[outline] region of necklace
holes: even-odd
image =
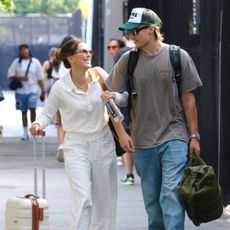
[[[87,84],[83,86],[79,86],[78,84],[74,83],[77,88],[83,91],[86,91],[88,88],[88,82]]]
[[[85,82],[84,80],[83,84],[80,84],[76,82],[77,81],[72,78],[72,80],[75,86],[79,89],[85,92],[86,92],[88,88],[88,84],[91,79],[89,75],[87,74],[86,78],[85,76]]]

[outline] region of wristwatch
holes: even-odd
[[[195,138],[200,141],[200,134],[199,133],[195,133],[190,135],[190,139]]]

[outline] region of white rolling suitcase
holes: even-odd
[[[34,194],[28,194],[22,197],[14,197],[10,198],[6,201],[5,220],[5,225],[4,230],[49,230],[49,225],[48,204],[45,198],[45,192],[46,188],[45,184],[45,141],[43,136],[42,140],[42,189],[43,195],[41,199],[37,195],[38,188],[37,184],[38,184],[37,176],[38,172],[37,159],[37,149],[36,147],[37,143],[36,136],[33,140],[33,145],[34,179]]]

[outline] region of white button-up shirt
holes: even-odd
[[[102,90],[100,85],[98,81],[98,77],[92,75],[92,81],[89,83],[87,92],[80,91],[73,83],[69,72],[64,77],[56,82],[53,86],[46,102],[43,110],[40,115],[34,123],[39,123],[43,128],[47,127],[50,122],[58,109],[60,111],[62,119],[62,124],[65,131],[70,133],[74,133],[80,136],[94,135],[96,132],[100,132],[104,129],[108,122],[108,115],[103,102],[101,98]],[[116,93],[116,104],[123,104],[127,99],[128,95]],[[109,76],[102,68],[98,67],[97,68],[104,80]]]

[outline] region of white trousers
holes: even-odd
[[[97,135],[92,138],[88,137],[80,140],[73,134],[66,133],[64,143],[65,167],[68,177],[73,197],[71,221],[71,225],[70,230],[115,230],[117,195],[117,172],[116,159],[115,146],[112,135],[108,127],[103,132]]]

